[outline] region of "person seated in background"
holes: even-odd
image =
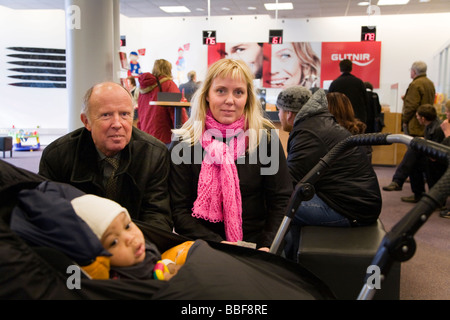
[[[265,118],[254,88],[252,71],[243,60],[221,59],[211,65],[203,82],[191,101],[191,116],[181,129],[173,130],[176,139],[170,147],[172,164],[170,178],[170,191],[175,232],[189,238],[237,244],[249,242],[258,249],[268,251],[283,218],[292,190],[283,147],[270,120]]]
[[[402,197],[402,201],[409,202],[417,202],[425,192],[425,182],[422,176],[424,176],[429,189],[431,189],[441,177],[447,168],[447,164],[440,163],[434,159],[416,151],[416,167],[419,172],[418,176],[422,179],[415,179],[411,180],[411,189],[414,195],[407,197]],[[424,135],[424,139],[440,143],[445,139],[444,133],[441,127],[441,122],[437,115],[435,107],[430,104],[426,104],[421,106],[417,109],[416,116],[419,123],[425,127]]]
[[[325,172],[321,173],[321,177],[315,184],[315,193],[312,199],[301,203],[293,218],[285,251],[287,257],[295,257],[298,249],[300,226],[310,225],[340,227],[354,227],[368,225],[375,223],[381,213],[382,199],[377,177],[364,149],[359,147],[353,147],[340,154]],[[287,163],[294,186],[336,145],[353,134],[337,123],[336,119],[329,111],[326,95],[323,89],[317,90],[312,96],[309,90],[301,86],[294,86],[281,91],[278,96],[276,103],[282,128],[289,133],[287,145]]]
[[[53,181],[70,184],[84,192],[115,200],[128,210],[132,218],[146,222],[163,230],[172,231],[173,225],[170,209],[170,202],[168,192],[168,180],[170,165],[169,154],[166,146],[162,142],[146,133],[132,126],[134,110],[131,94],[126,89],[117,83],[109,82],[103,82],[95,85],[88,90],[84,98],[84,104],[81,114],[81,120],[84,126],[69,133],[57,139],[48,145],[43,151],[39,166],[39,174]]]

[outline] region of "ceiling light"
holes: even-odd
[[[425,3],[430,2],[430,0],[419,0],[420,3]]]
[[[251,6],[247,7],[248,10],[255,10],[258,8]]]
[[[221,10],[226,11],[230,11],[230,8],[226,7],[222,7]]]
[[[187,7],[183,6],[160,6],[159,8],[164,11],[168,13],[176,13],[191,12]]]
[[[360,2],[356,5],[361,6],[367,6],[371,3],[370,2],[364,1],[362,2]]]
[[[290,2],[286,2],[288,3],[265,3],[264,5],[266,9],[267,10],[293,10],[293,4]]]
[[[379,0],[377,4],[378,6],[389,5],[404,5],[408,3],[410,1],[408,0]]]
[[[196,8],[196,11],[206,11],[202,8]]]

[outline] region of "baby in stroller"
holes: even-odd
[[[103,248],[111,254],[110,259],[110,263],[109,278],[114,279],[122,278],[143,279],[148,279],[153,278],[161,280],[170,280],[184,263],[186,259],[187,253],[194,241],[187,241],[165,252],[161,255],[155,244],[145,239],[144,235],[140,228],[132,221],[127,209],[121,206],[116,202],[109,199],[90,194],[87,194],[73,199],[71,203],[76,214],[86,222],[101,242]]]
[[[52,201],[52,190],[62,187],[51,182],[45,182],[41,189],[31,190],[27,190],[20,195],[22,205],[12,213],[11,229],[27,241],[37,244],[44,239],[49,238],[49,226],[58,231],[59,236],[54,238],[51,247],[58,249],[60,243],[66,242],[67,244],[64,250],[67,256],[73,259],[91,279],[129,279],[142,280],[149,279],[170,280],[184,263],[189,249],[194,241],[186,241],[168,250],[162,254],[154,243],[146,239],[142,231],[132,220],[127,210],[116,202],[109,199],[90,194],[77,195],[69,201],[65,202],[66,210],[58,211],[36,210],[32,204],[38,199],[42,201],[48,200]],[[87,258],[79,258],[76,251],[82,251],[83,243],[93,246],[95,250],[86,249]],[[77,239],[82,237],[86,242],[67,242],[67,238]],[[99,243],[103,246],[99,250]],[[34,232],[29,232],[30,228]]]
[[[84,276],[83,270],[101,260],[109,263],[112,256],[104,247],[96,234],[75,212],[71,201],[86,194],[72,186],[46,180],[35,174],[0,161],[0,198],[2,202],[0,209],[0,299],[46,299],[95,300],[102,299],[189,300],[291,300],[334,299],[334,295],[324,283],[306,269],[277,255],[243,247],[187,238],[175,233],[157,228],[146,222],[133,220],[143,233],[146,240],[150,241],[162,252],[161,259],[167,258],[180,265],[186,259],[183,265],[169,281],[150,279],[134,279],[128,278],[110,279],[107,271],[104,279]],[[72,287],[75,274],[67,271],[73,265],[79,265],[79,287]],[[194,240],[188,250],[183,250],[178,245],[188,245],[190,240]],[[111,266],[109,270],[120,268]]]

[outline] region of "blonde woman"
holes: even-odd
[[[293,188],[286,163],[285,154],[273,125],[264,115],[253,85],[253,74],[243,60],[221,59],[210,66],[205,79],[191,100],[191,116],[181,129],[173,130],[176,139],[170,147],[172,163],[170,179],[170,192],[176,232],[194,239],[200,238],[207,240],[237,244],[243,241],[255,244],[257,248],[268,251],[278,229]]]

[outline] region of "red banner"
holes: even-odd
[[[380,78],[381,42],[378,41],[374,42],[363,41],[365,42],[322,42],[321,75],[321,88],[328,88],[329,84],[341,74],[339,67],[339,63],[341,60],[348,59],[353,62],[353,69],[351,73],[362,80],[370,82],[374,88],[379,88]]]

